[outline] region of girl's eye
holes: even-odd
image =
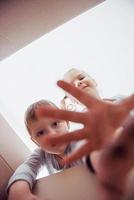
[[[85,77],[86,76],[83,76],[79,77],[79,80],[83,80]]]

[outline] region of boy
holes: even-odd
[[[57,108],[52,102],[44,100],[43,100],[36,102],[30,106],[29,107],[26,112],[25,119],[25,123],[28,131],[30,135],[32,141],[36,143],[39,147],[39,148],[35,150],[33,154],[29,157],[29,159],[19,166],[13,175],[10,179],[8,185],[9,195],[8,199],[11,200],[40,200],[39,198],[32,194],[31,190],[36,178],[37,174],[39,170],[42,165],[46,165],[47,168],[50,174],[54,172],[54,169],[59,170],[69,168],[76,165],[80,165],[84,163],[82,160],[75,162],[74,162],[70,165],[71,164],[67,165],[66,164],[62,165],[62,160],[63,156],[70,152],[73,147],[69,145],[65,144],[50,146],[52,145],[46,145],[44,142],[44,137],[47,135],[52,134],[52,135],[60,133],[64,134],[69,131],[67,125],[66,121],[62,120],[48,119],[44,116],[43,118],[38,117],[36,111],[37,110],[41,107],[45,109],[46,108]]]

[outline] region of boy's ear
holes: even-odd
[[[38,146],[40,146],[39,143],[37,143],[31,136],[31,140]]]

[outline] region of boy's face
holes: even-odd
[[[40,146],[45,151],[49,153],[56,154],[60,154],[64,153],[65,150],[67,146],[66,144],[51,146],[52,145],[47,145],[44,141],[45,136],[51,134],[66,134],[64,133],[68,132],[67,123],[64,121],[52,119],[51,118],[41,117],[36,121],[31,123],[29,127],[31,134],[31,139]],[[51,109],[51,106],[50,107]]]
[[[97,85],[94,79],[93,79],[87,74],[83,71],[78,70],[76,69],[72,69],[72,70],[66,73],[64,77],[64,80],[72,84],[76,87],[77,87],[87,93],[95,97],[96,97],[100,96],[98,94],[97,87],[96,89]],[[68,94],[67,96],[69,96]]]

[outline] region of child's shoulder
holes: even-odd
[[[38,157],[43,160],[45,159],[46,155],[45,151],[42,150],[44,149],[42,149],[38,147],[39,148],[33,149],[35,150],[31,153],[30,157],[33,158],[38,158]]]

